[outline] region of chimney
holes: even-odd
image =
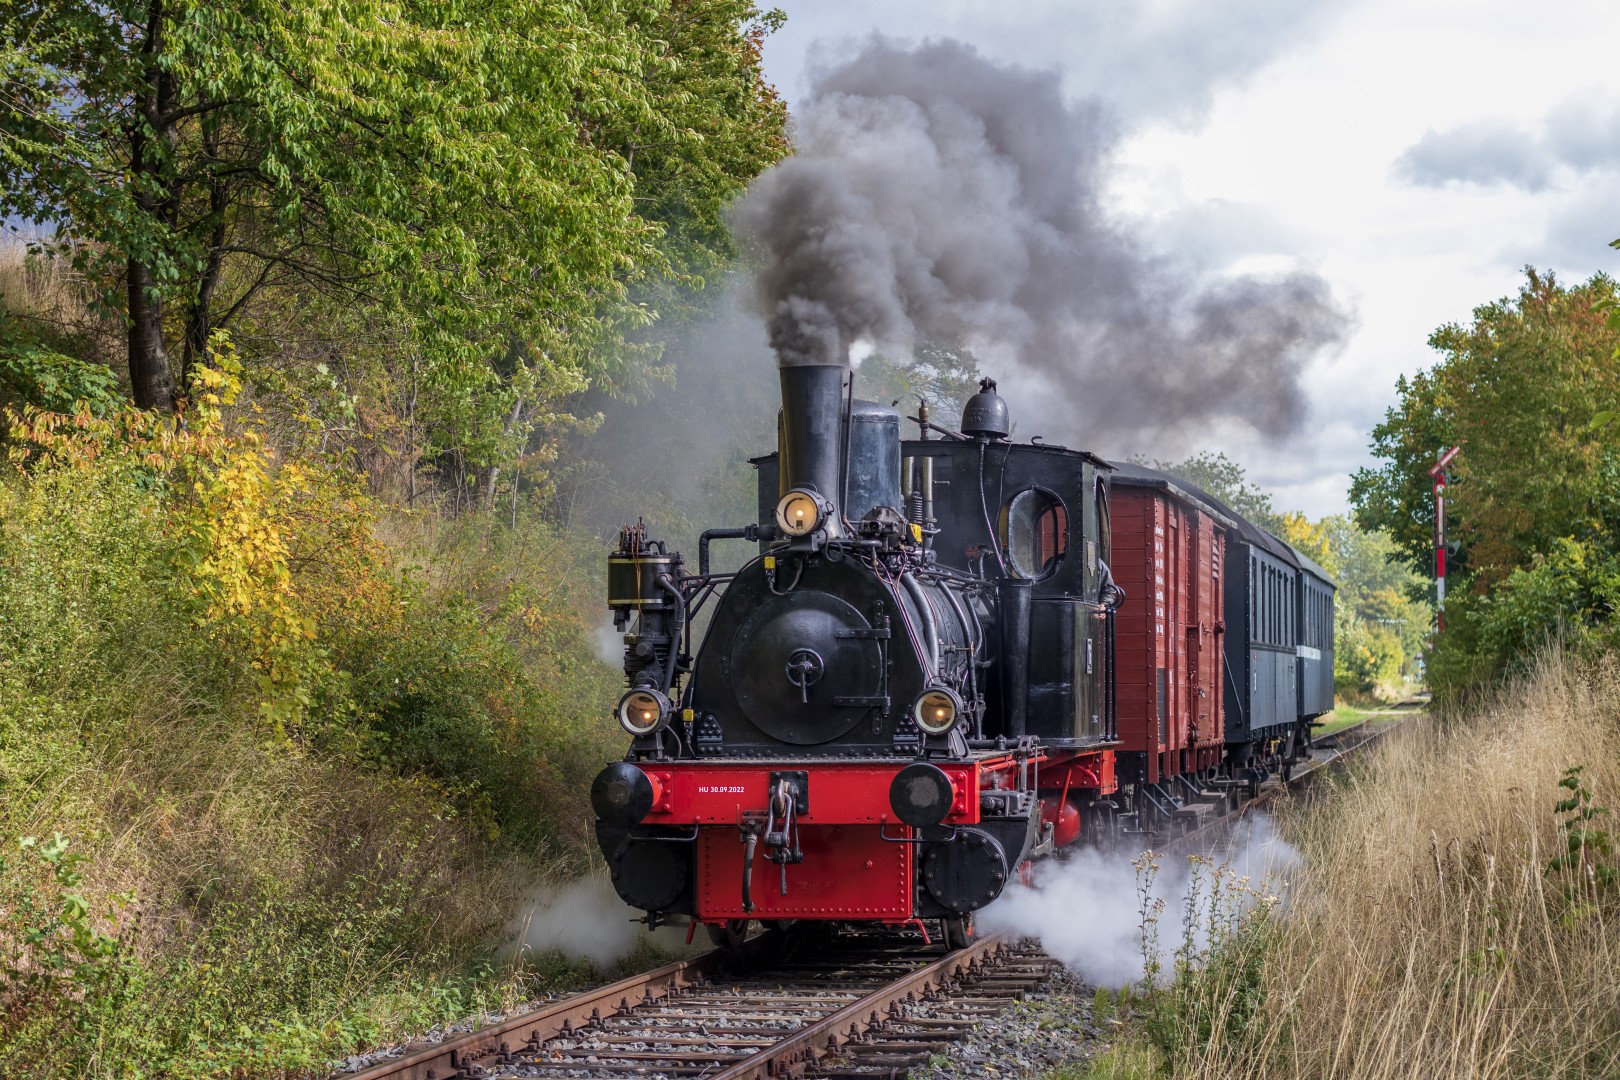
[[[840,534],[842,467],[845,438],[845,411],[844,388],[847,369],[839,365],[796,365],[779,367],[783,407],[779,422],[779,494],[794,488],[812,489],[834,508],[826,526],[830,536]]]

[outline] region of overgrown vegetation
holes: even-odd
[[[585,614],[597,598],[575,595],[577,547],[537,520],[449,522],[388,512],[316,458],[271,452],[252,410],[237,407],[239,380],[227,351],[196,373],[202,386],[185,430],[154,413],[27,413],[12,431],[12,461],[0,482],[0,822],[0,946],[9,973],[0,1003],[0,1036],[9,1075],[266,1075],[311,1066],[401,1026],[421,1026],[523,985],[465,965],[495,951],[520,895],[544,875],[585,865],[584,778],[618,747],[605,716],[618,676],[593,657]]]
[[[273,1076],[322,1067],[333,1055],[571,977],[561,966],[497,967],[511,919],[539,882],[585,869],[594,851],[583,784],[622,746],[609,710],[621,674],[595,657],[600,546],[556,502],[560,448],[593,429],[602,395],[632,397],[669,380],[652,322],[697,311],[733,256],[721,209],[754,175],[787,152],[785,107],[760,72],[760,44],[782,19],[743,0],[611,3],[62,3],[9,7],[0,17],[0,214],[21,239],[0,247],[0,665],[0,1071],[7,1076]]]
[[[1608,1077],[1620,1070],[1620,889],[1620,866],[1606,813],[1620,798],[1620,660],[1581,661],[1550,655],[1478,713],[1449,723],[1409,724],[1350,772],[1333,777],[1328,797],[1284,811],[1285,830],[1303,858],[1288,875],[1284,907],[1211,905],[1194,914],[1209,943],[1143,1006],[1146,1016],[1116,1051],[1081,1075],[1184,1078],[1269,1077]]]

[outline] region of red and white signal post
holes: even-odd
[[[1435,560],[1437,631],[1444,631],[1444,621],[1446,567],[1445,512],[1446,468],[1460,452],[1460,446],[1454,446],[1441,452],[1435,465],[1428,470],[1433,480],[1433,489],[1435,500]]]

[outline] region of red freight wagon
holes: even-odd
[[[1111,572],[1128,599],[1115,615],[1119,781],[1139,789],[1138,810],[1168,817],[1187,799],[1201,792],[1224,752],[1222,673],[1224,620],[1223,568],[1227,522],[1212,509],[1164,478],[1133,475],[1127,468],[1111,478]]]

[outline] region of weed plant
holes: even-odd
[[[1606,814],[1620,799],[1620,663],[1575,663],[1551,654],[1521,683],[1466,720],[1409,724],[1356,767],[1330,780],[1328,796],[1285,811],[1289,832],[1304,860],[1291,874],[1286,904],[1213,904],[1187,920],[1209,944],[1180,954],[1167,989],[1155,992],[1143,1040],[1131,1045],[1134,1062],[1151,1049],[1173,1077],[1554,1078],[1620,1076],[1620,872]]]

